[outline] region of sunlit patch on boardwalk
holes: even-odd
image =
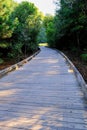
[[[0,91],[0,97],[6,97],[16,93],[16,90],[4,90]]]
[[[73,69],[68,69],[69,74],[70,73],[74,73]]]
[[[20,117],[18,117],[6,120],[7,121],[2,121],[0,122],[0,126],[4,127],[3,126],[10,128],[18,128],[22,129],[25,128],[29,129],[27,128],[34,130],[39,130],[44,127],[47,126],[47,127],[51,125],[52,126],[54,125],[56,127],[61,127],[63,126],[62,122],[58,122],[58,120],[61,121],[63,120],[63,116],[61,115],[61,111],[59,115],[58,115],[54,112],[50,112],[53,111],[54,107],[53,109],[51,108],[46,108],[46,107],[38,111],[35,111],[33,112],[38,114],[32,114],[32,115],[31,117],[27,117],[29,116],[28,114],[26,118],[25,114],[20,114]],[[46,116],[47,114],[47,118]]]

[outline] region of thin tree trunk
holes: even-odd
[[[77,54],[79,55],[80,51],[80,44],[79,33],[75,34],[77,35],[77,50],[78,48],[77,52],[78,50]]]

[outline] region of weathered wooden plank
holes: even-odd
[[[17,70],[8,74],[8,75],[0,79],[0,130],[17,130],[21,129],[26,130],[87,130],[87,106],[85,102],[84,98],[79,85],[73,72],[73,71],[70,70],[70,66],[67,64],[65,59],[59,54],[54,50],[48,48],[42,47],[41,49],[42,51],[32,60]]]

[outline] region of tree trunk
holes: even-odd
[[[77,53],[79,56],[80,50],[80,42],[79,33],[77,32],[76,36],[77,34]]]

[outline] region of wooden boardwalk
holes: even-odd
[[[42,47],[42,51],[32,60],[28,63],[26,64],[22,67],[15,71],[10,73],[6,76],[1,79],[0,80],[0,130],[87,130],[87,106],[82,93],[73,72],[67,64],[65,59],[59,54],[54,50],[52,50],[48,48]]]

